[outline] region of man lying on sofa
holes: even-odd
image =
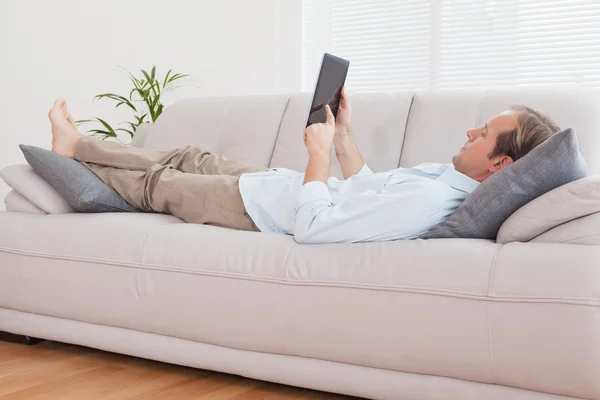
[[[267,169],[229,160],[193,145],[167,151],[129,147],[116,142],[101,141],[78,132],[64,100],[57,100],[49,113],[52,129],[52,151],[79,161],[132,205],[143,211],[172,214],[190,223],[207,224],[241,230],[271,232],[293,235],[298,243],[366,242],[416,238],[452,214],[460,204],[483,180],[522,157],[559,130],[558,126],[548,117],[528,107],[516,106],[488,120],[485,125],[466,131],[468,140],[453,158],[451,164],[423,164],[410,168],[399,168],[387,172],[373,173],[362,159],[351,132],[351,105],[344,88],[336,122],[330,109],[326,105],[327,123],[310,125],[304,132],[304,142],[309,154],[309,160],[305,173],[278,168]],[[331,149],[334,144],[345,180],[329,177]]]

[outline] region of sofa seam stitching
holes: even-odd
[[[407,134],[407,130],[413,105],[414,103],[416,92],[413,92],[411,97],[411,101],[409,107],[404,128],[403,137],[401,146],[400,153],[397,165],[399,169],[402,161],[404,148],[406,143]]]
[[[148,241],[151,234],[153,233],[154,229],[149,229],[149,230],[143,242],[140,253],[140,263],[141,265],[144,261],[144,256],[146,245]]]
[[[596,236],[599,236],[600,234],[600,233],[592,233],[594,234],[590,234],[576,237],[564,240],[559,242],[561,244],[575,244],[573,243],[569,243],[575,240],[578,240]],[[537,235],[540,236],[542,235]]]
[[[488,329],[488,349],[489,365],[490,377],[491,381],[495,384],[495,380],[493,370],[493,361],[492,338],[492,328],[490,312],[490,306],[489,301],[485,301],[484,306],[486,314]],[[497,257],[502,247],[503,246],[498,246],[495,251],[491,261],[490,270],[488,277],[488,282],[487,297],[490,298],[491,296],[492,282],[493,281],[496,264]]]
[[[492,339],[492,331],[490,311],[489,309],[490,305],[489,302],[485,301],[484,306],[486,314],[488,329],[488,351],[489,363],[490,379],[493,384],[496,384],[496,381],[494,377],[493,368],[493,362]]]
[[[158,270],[196,275],[249,280],[273,283],[278,283],[319,286],[341,287],[346,288],[361,288],[373,290],[382,290],[398,292],[413,292],[420,291],[424,294],[441,295],[458,298],[466,298],[461,296],[481,297],[484,302],[486,298],[497,300],[507,299],[511,301],[518,297],[521,300],[536,300],[543,303],[556,302],[559,300],[574,301],[600,302],[600,298],[588,297],[565,296],[541,297],[550,295],[538,293],[534,293],[529,295],[519,294],[505,294],[501,297],[497,296],[488,296],[484,293],[460,291],[452,291],[451,289],[412,285],[413,286],[370,286],[358,283],[345,281],[341,282],[321,281],[299,281],[273,278],[264,276],[252,276],[234,273],[226,273],[215,271],[199,270],[193,270],[177,268],[166,268],[158,265],[146,264],[125,263],[108,260],[79,258],[64,256],[54,256],[49,254],[28,252],[21,250],[13,250],[0,247],[0,252],[11,253],[20,253],[27,256],[56,259],[68,261],[82,261],[94,263],[105,263],[109,265],[126,268],[137,267],[145,268],[151,270]],[[560,304],[573,304],[567,302],[559,303]]]
[[[277,134],[274,141],[270,159],[267,165],[267,168],[271,168],[272,163],[279,138],[280,137],[282,124],[289,107],[291,100],[292,95],[291,97],[290,95],[287,100],[286,105],[281,116],[277,132]]]
[[[228,103],[224,113],[221,120],[219,133],[217,137],[216,143],[216,147],[219,148],[220,146],[220,141],[223,136],[224,129],[225,125],[225,121],[233,104],[240,98],[236,96],[231,99]]]
[[[491,295],[492,282],[495,270],[497,256],[502,246],[499,246],[495,251],[491,261],[490,270],[488,277],[488,279],[487,296],[490,297]]]
[[[286,255],[285,261],[284,264],[284,278],[287,279],[288,267],[288,260],[290,255],[292,251],[298,244],[299,243],[294,243],[288,251]]]

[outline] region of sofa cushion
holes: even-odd
[[[560,186],[586,176],[587,166],[581,154],[575,130],[569,128],[555,134],[524,157],[486,179],[474,190],[449,218],[434,227],[421,238],[470,238],[495,239],[500,228],[504,221],[519,208],[543,194]]]
[[[39,175],[58,191],[75,210],[82,212],[133,212],[139,210],[128,203],[113,189],[104,183],[89,169],[81,163],[75,160],[38,147],[23,145],[19,145],[27,161],[38,175]]]
[[[26,212],[38,214],[46,214],[46,212],[36,206],[20,194],[13,189],[6,196],[4,200],[6,208],[6,211],[22,212]]]
[[[17,164],[6,167],[0,171],[0,176],[8,185],[38,208],[49,214],[69,213],[77,211],[61,196],[62,195],[39,175],[34,170],[30,165],[22,164]]]
[[[498,233],[497,242],[502,244],[515,241],[526,242],[559,225],[600,211],[600,175],[596,175],[575,181],[559,187],[531,201],[511,215],[503,224]],[[572,232],[572,236],[578,236],[577,232]]]

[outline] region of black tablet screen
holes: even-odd
[[[326,121],[324,106],[326,104],[330,105],[333,115],[337,117],[337,113],[341,97],[340,92],[345,82],[349,65],[349,61],[343,59],[329,54],[325,53],[322,64],[306,127],[315,123],[322,123]]]

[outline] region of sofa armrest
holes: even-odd
[[[546,232],[567,224],[571,221],[576,221],[592,214],[600,212],[600,173],[565,184],[535,199],[518,210],[505,221],[498,232],[497,242],[503,244],[515,241],[526,242],[540,236]],[[574,235],[573,227],[570,227],[568,235]]]
[[[19,164],[5,167],[0,172],[0,176],[6,183],[23,197],[38,208],[49,214],[62,213],[71,213],[76,212],[56,190],[33,170],[28,164]]]
[[[45,214],[47,213],[32,203],[26,198],[13,189],[8,193],[4,199],[5,207],[6,205],[6,211],[13,212],[26,212],[40,214]]]
[[[558,243],[589,245],[600,245],[600,213],[595,213],[590,215],[567,222],[547,231],[531,240],[531,242]]]

